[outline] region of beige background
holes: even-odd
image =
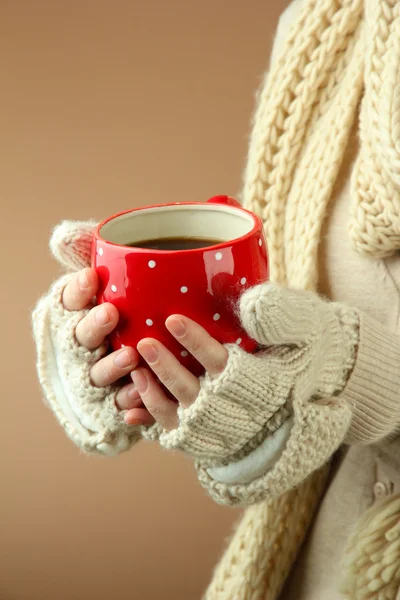
[[[275,24],[284,1],[172,0],[71,0],[0,0],[0,138],[1,266],[3,347],[0,361],[2,386],[0,476],[0,600],[100,600],[119,598],[188,600],[200,598],[238,512],[214,504],[198,485],[189,459],[161,451],[147,443],[115,459],[86,458],[70,443],[41,399],[34,370],[34,348],[30,336],[29,311],[60,271],[46,249],[50,230],[61,219],[99,218],[143,203],[192,199],[203,200],[216,193],[236,194],[240,187],[255,89],[266,65]]]

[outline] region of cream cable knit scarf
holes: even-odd
[[[273,280],[296,287],[316,289],[317,283],[317,251],[322,224],[360,102],[362,103],[360,125],[361,151],[352,182],[352,205],[349,228],[355,247],[360,251],[375,256],[387,256],[400,248],[400,3],[395,0],[308,0],[291,30],[282,54],[267,77],[260,94],[251,141],[243,195],[245,205],[259,214],[265,220]]]
[[[317,289],[318,280],[317,254],[322,225],[353,125],[360,109],[360,152],[352,178],[352,195],[349,213],[349,234],[357,251],[376,257],[389,256],[400,249],[400,0],[307,0],[291,30],[283,50],[268,75],[259,93],[244,184],[243,204],[264,218],[269,248],[272,280],[297,288]],[[207,600],[276,600],[322,493],[327,468],[307,480],[303,486],[279,499],[250,508],[239,526],[206,594]],[[400,498],[389,499],[381,514],[375,510],[365,516],[350,543],[346,556],[342,588],[346,598],[394,599],[400,583],[399,519]]]

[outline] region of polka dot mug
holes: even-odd
[[[237,201],[227,196],[216,196],[205,202],[182,202],[142,207],[115,215],[101,222],[95,231],[92,260],[100,280],[98,303],[111,302],[118,308],[120,316],[118,327],[110,337],[111,345],[115,350],[127,345],[135,347],[143,337],[154,337],[170,349],[187,368],[197,375],[201,374],[201,367],[170,334],[165,326],[165,321],[170,314],[183,314],[199,323],[215,338],[222,343],[235,343],[250,352],[255,350],[256,344],[242,329],[236,313],[237,301],[245,289],[268,279],[268,257],[262,222],[259,217],[241,207]],[[206,239],[216,240],[214,245],[180,250],[163,250],[139,246],[148,240],[173,238]]]

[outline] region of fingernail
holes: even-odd
[[[141,419],[135,418],[130,417],[128,413],[126,416],[125,414],[124,420],[127,425],[140,425],[138,426],[146,425],[146,423],[145,421]]]
[[[182,337],[185,335],[186,331],[186,326],[185,324],[182,320],[178,319],[173,319],[175,320],[170,320],[168,323],[168,328],[171,333],[175,336],[178,337]]]
[[[133,381],[136,388],[140,394],[146,392],[148,385],[147,379],[143,372],[139,371],[133,371],[131,375]]]
[[[124,350],[122,350],[115,355],[114,360],[114,362],[118,368],[126,368],[132,365],[132,361],[128,351]]]
[[[97,310],[95,314],[95,318],[97,323],[102,326],[107,324],[110,320],[110,318],[107,310],[106,307],[102,307]]]
[[[86,289],[89,287],[89,283],[88,279],[87,272],[86,270],[82,271],[78,274],[78,279],[79,287],[82,289]]]
[[[158,353],[157,349],[154,344],[148,343],[141,345],[140,348],[138,346],[138,350],[147,363],[152,364],[156,362],[158,358]]]

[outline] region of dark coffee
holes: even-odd
[[[170,237],[168,238],[160,238],[140,241],[127,244],[128,246],[149,249],[163,250],[167,251],[195,249],[221,244],[222,240],[216,239],[193,237]]]

